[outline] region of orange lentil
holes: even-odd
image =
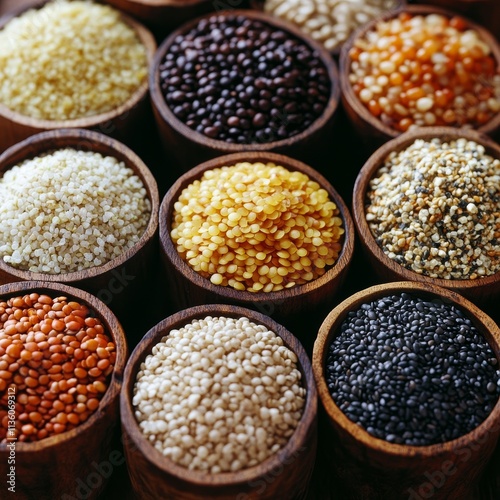
[[[69,373],[73,372],[75,368],[72,362],[67,362],[62,365],[63,372]]]
[[[86,326],[91,327],[95,326],[97,323],[96,319],[92,317],[87,317],[89,318],[85,318],[84,322]]]
[[[97,367],[97,359],[92,355],[86,358],[84,362],[87,368],[94,368],[96,365]]]
[[[54,421],[60,424],[66,424],[67,422],[67,417],[66,413],[62,412],[61,412],[57,414]]]
[[[60,434],[66,431],[66,426],[58,423],[55,423],[53,426],[53,432],[56,434]]]
[[[106,386],[100,381],[94,381],[92,385],[98,392],[104,393],[106,390]]]
[[[34,434],[36,431],[35,427],[31,424],[26,424],[21,427],[21,431],[24,435],[28,436]]]
[[[66,327],[70,330],[78,331],[81,327],[81,324],[78,322],[73,320],[67,323],[66,322]]]
[[[75,301],[68,302],[66,297],[53,298],[34,293],[20,297],[14,297],[6,301],[0,301],[0,407],[7,407],[7,388],[9,384],[16,383],[16,401],[17,425],[15,431],[20,442],[35,441],[61,433],[82,423],[97,409],[100,400],[107,389],[108,377],[112,372],[116,357],[112,340],[97,317],[89,317],[90,310]],[[0,442],[5,442],[8,419],[0,413]]]
[[[109,367],[110,363],[111,362],[107,359],[101,359],[97,364],[97,368],[102,371],[104,371]]]
[[[64,330],[66,325],[65,325],[64,321],[62,321],[58,319],[54,319],[52,322],[52,328],[57,331],[62,331]]]
[[[12,344],[6,348],[6,354],[14,358],[19,358],[20,355],[22,350],[22,344],[16,343],[17,344]]]
[[[82,368],[78,367],[77,366],[74,371],[76,377],[79,378],[85,378],[87,375],[87,371]]]
[[[99,404],[99,400],[95,398],[90,398],[92,399],[88,399],[86,405],[89,411],[94,411],[98,408]]]
[[[32,359],[34,362],[41,361],[44,357],[44,353],[39,351],[36,351],[32,353]]]
[[[74,425],[78,425],[80,422],[79,416],[75,413],[70,413],[67,415],[67,419],[70,424]]]
[[[109,358],[110,354],[105,348],[99,347],[96,351],[99,358]]]
[[[48,437],[48,431],[46,429],[42,429],[38,431],[37,435],[37,439],[40,440],[45,438]]]
[[[102,370],[98,369],[100,368],[94,367],[96,368],[91,368],[88,372],[88,373],[91,377],[95,378],[99,377],[102,373]]]

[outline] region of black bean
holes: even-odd
[[[212,15],[202,19],[189,31],[176,37],[160,65],[161,88],[167,104],[178,118],[194,130],[206,129],[212,138],[245,144],[268,142],[293,136],[303,131],[324,112],[331,90],[326,68],[318,56],[292,34],[277,30],[264,23],[228,13],[227,15]],[[213,127],[215,122],[221,122],[222,126]],[[201,123],[201,118],[207,118],[209,122]],[[234,119],[246,117],[245,122]]]

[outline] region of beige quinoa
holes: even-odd
[[[174,205],[174,209],[171,236],[179,254],[194,270],[215,284],[253,292],[266,292],[277,291],[314,280],[325,273],[327,268],[335,264],[342,248],[343,224],[338,207],[329,197],[328,192],[302,172],[288,170],[273,163],[257,163],[241,162],[231,166],[227,166],[206,171],[201,178],[185,188]]]
[[[306,394],[296,354],[287,347],[279,336],[262,325],[254,323],[245,317],[234,318],[206,316],[173,330],[159,341],[141,364],[134,387],[133,403],[135,416],[141,430],[152,445],[161,453],[178,464],[192,470],[199,470],[211,473],[232,472],[258,465],[286,445],[299,423],[305,406]]]
[[[0,32],[0,102],[12,110],[33,118],[51,120],[71,120],[107,112],[125,103],[147,78],[148,64],[145,48],[131,27],[121,21],[119,12],[111,7],[86,1],[51,1],[39,9],[31,9],[10,21]]]

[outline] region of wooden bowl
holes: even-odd
[[[105,2],[119,9],[142,22],[156,34],[157,38],[162,40],[170,32],[189,20],[209,12],[231,7],[230,3],[235,3],[231,0],[126,0],[105,0]]]
[[[134,491],[139,499],[175,498],[179,500],[215,498],[222,500],[238,499],[273,500],[277,498],[296,499],[305,498],[315,459],[317,440],[317,395],[309,359],[300,343],[290,332],[267,316],[248,309],[230,305],[212,304],[186,309],[164,319],[150,330],[134,350],[126,367],[120,402],[121,418],[127,464]],[[191,471],[173,462],[155,449],[141,431],[135,418],[132,402],[133,391],[137,374],[143,361],[157,343],[172,330],[184,326],[192,321],[207,316],[246,317],[256,324],[261,324],[281,337],[285,345],[298,356],[298,365],[307,394],[302,418],[288,443],[279,451],[258,465],[235,472],[211,474],[200,471]]]
[[[266,12],[265,7],[266,0],[250,0],[250,6],[257,10]],[[396,0],[394,7],[387,12],[392,12],[401,8],[407,5],[407,0]],[[338,61],[342,45],[342,44],[329,51],[336,61]],[[299,24],[296,25],[302,30]],[[303,32],[308,36],[307,32]],[[276,17],[281,18],[280,15]]]
[[[353,189],[352,213],[358,236],[365,253],[377,275],[384,281],[410,280],[447,288],[463,295],[475,302],[494,302],[500,295],[500,272],[487,276],[475,279],[448,279],[432,278],[407,269],[386,255],[373,236],[366,220],[365,213],[366,194],[369,188],[370,181],[392,151],[401,151],[410,145],[417,139],[429,140],[436,137],[445,140],[457,139],[462,137],[476,142],[484,146],[487,154],[500,159],[500,146],[488,137],[472,130],[456,129],[449,127],[429,127],[407,132],[388,142],[374,152],[359,172]]]
[[[171,300],[179,309],[205,303],[230,303],[256,309],[286,324],[293,318],[312,311],[330,302],[343,283],[353,255],[354,243],[354,226],[348,208],[330,183],[320,174],[310,167],[292,158],[268,152],[250,152],[225,155],[203,163],[183,174],[171,187],[164,197],[160,207],[160,251],[171,293]],[[204,172],[227,165],[233,165],[239,161],[260,162],[271,161],[292,171],[300,171],[316,182],[329,193],[329,197],[338,207],[345,231],[342,250],[337,261],[325,274],[310,282],[280,291],[255,293],[247,291],[239,291],[227,286],[214,285],[209,279],[202,276],[189,266],[180,256],[170,236],[174,205],[183,190],[194,181],[202,177]]]
[[[34,442],[15,442],[15,498],[49,500],[71,496],[90,499],[97,498],[109,477],[110,458],[114,452],[111,448],[111,438],[119,420],[119,398],[125,365],[128,353],[125,334],[120,323],[108,307],[95,297],[79,289],[62,284],[37,281],[27,281],[0,286],[0,295],[2,299],[35,292],[53,297],[65,296],[89,307],[102,322],[108,334],[112,337],[116,347],[116,362],[109,386],[101,401],[98,409],[84,423],[73,429],[58,435]],[[12,451],[7,444],[0,444],[0,472],[5,479],[11,468],[8,461]],[[4,489],[7,493],[7,485],[3,484]]]
[[[362,304],[384,297],[405,292],[429,299],[439,298],[460,308],[490,344],[496,357],[500,362],[500,329],[492,319],[470,302],[455,292],[432,285],[413,282],[395,282],[370,287],[349,297],[333,309],[321,325],[313,350],[313,370],[322,407],[326,416],[325,439],[330,439],[327,449],[332,450],[331,468],[342,469],[342,474],[355,498],[434,498],[438,499],[457,498],[480,498],[472,492],[495,447],[500,433],[500,400],[494,407],[487,419],[472,431],[456,439],[444,443],[427,446],[410,446],[391,443],[374,437],[358,425],[349,420],[334,402],[325,381],[325,366],[328,349],[332,341],[338,334],[339,328],[349,312]]]
[[[147,78],[125,103],[110,111],[92,116],[68,120],[49,120],[34,118],[12,110],[0,102],[0,143],[0,153],[7,148],[25,139],[30,136],[40,132],[65,128],[82,128],[94,130],[124,141],[132,140],[137,132],[137,125],[145,120],[150,119],[151,112],[149,100],[149,87]],[[122,14],[121,19],[132,28],[145,46],[149,65],[150,65],[157,47],[156,41],[151,32],[141,24],[129,16]],[[48,0],[44,0],[28,7],[25,6],[0,18],[0,30],[13,18],[17,17],[25,11],[35,8],[41,8]]]
[[[143,161],[130,149],[122,143],[104,134],[84,129],[63,129],[39,133],[30,137],[6,150],[0,157],[0,174],[16,164],[45,152],[56,149],[68,147],[80,150],[96,152],[114,157],[133,170],[143,183],[151,204],[151,216],[145,231],[136,244],[115,258],[99,266],[91,267],[80,271],[58,274],[39,273],[15,268],[0,258],[0,284],[12,282],[37,280],[49,283],[60,282],[79,287],[91,293],[111,307],[115,313],[127,312],[129,302],[137,293],[137,288],[143,286],[143,281],[147,280],[151,271],[150,267],[157,255],[158,231],[159,192],[155,179]]]
[[[151,68],[149,82],[153,111],[160,136],[167,155],[172,157],[180,170],[185,171],[199,163],[223,154],[247,151],[273,151],[288,155],[309,163],[323,163],[333,128],[340,96],[339,76],[336,63],[324,48],[308,37],[292,24],[280,20],[275,17],[256,10],[230,10],[218,12],[217,16],[241,15],[255,21],[260,21],[276,29],[283,30],[315,50],[327,70],[331,84],[330,96],[324,111],[307,129],[289,138],[250,144],[234,144],[210,138],[190,128],[174,115],[164,98],[160,84],[160,64],[177,36],[182,35],[197,25],[200,19],[211,17],[208,15],[192,20],[171,33],[158,48]]]
[[[458,12],[468,17],[486,28],[500,40],[500,3],[496,0],[413,0],[413,3],[420,4],[428,4]]]
[[[361,38],[374,29],[378,22],[385,21],[396,17],[402,12],[406,12],[412,15],[440,14],[448,18],[458,15],[455,12],[428,5],[408,5],[396,11],[384,14],[375,19],[356,30],[342,47],[339,65],[342,94],[342,104],[350,121],[367,148],[372,151],[387,141],[398,136],[401,132],[385,124],[378,118],[371,114],[369,110],[363,105],[355,94],[349,79],[351,63],[349,52],[357,38]],[[491,49],[493,56],[500,68],[500,44],[491,33],[482,26],[470,20],[466,19],[468,27],[478,32],[481,38]],[[500,131],[500,113],[497,113],[490,121],[475,129],[481,133],[495,137]]]

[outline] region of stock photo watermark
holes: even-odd
[[[497,424],[486,433],[479,437],[469,444],[455,451],[455,457],[443,461],[439,468],[427,471],[423,474],[427,480],[414,488],[410,488],[406,491],[409,493],[408,500],[423,500],[431,498],[443,488],[451,477],[460,472],[459,465],[469,462],[474,456],[489,439],[494,434],[500,430],[500,424]]]
[[[121,270],[112,270],[112,275],[106,287],[101,289],[96,293],[96,297],[106,304],[106,305],[110,305],[116,295],[118,295],[123,292],[128,285],[134,280],[135,280],[136,276],[131,274],[127,274],[126,268],[122,268]]]
[[[6,447],[8,452],[7,459],[8,468],[7,477],[7,490],[12,493],[16,493],[16,444],[17,440],[16,425],[16,387],[12,385],[7,388],[7,433],[6,440],[7,442]]]
[[[61,495],[60,500],[85,500],[91,497],[94,490],[102,487],[105,483],[113,474],[116,468],[120,468],[126,464],[126,460],[124,454],[123,449],[113,449],[104,460],[97,462],[95,461],[91,463],[91,471],[84,478],[80,477],[75,480],[75,488],[73,492]],[[131,437],[122,433],[120,438],[123,448],[133,449],[136,446]]]
[[[294,453],[285,459],[276,467],[268,473],[258,479],[247,482],[247,486],[252,489],[251,493],[241,493],[236,496],[235,500],[248,500],[256,495],[262,495],[267,489],[271,485],[288,470],[285,466],[293,464],[296,460],[300,459],[307,450],[307,446],[303,446]],[[297,491],[297,498],[299,498],[301,492]]]

